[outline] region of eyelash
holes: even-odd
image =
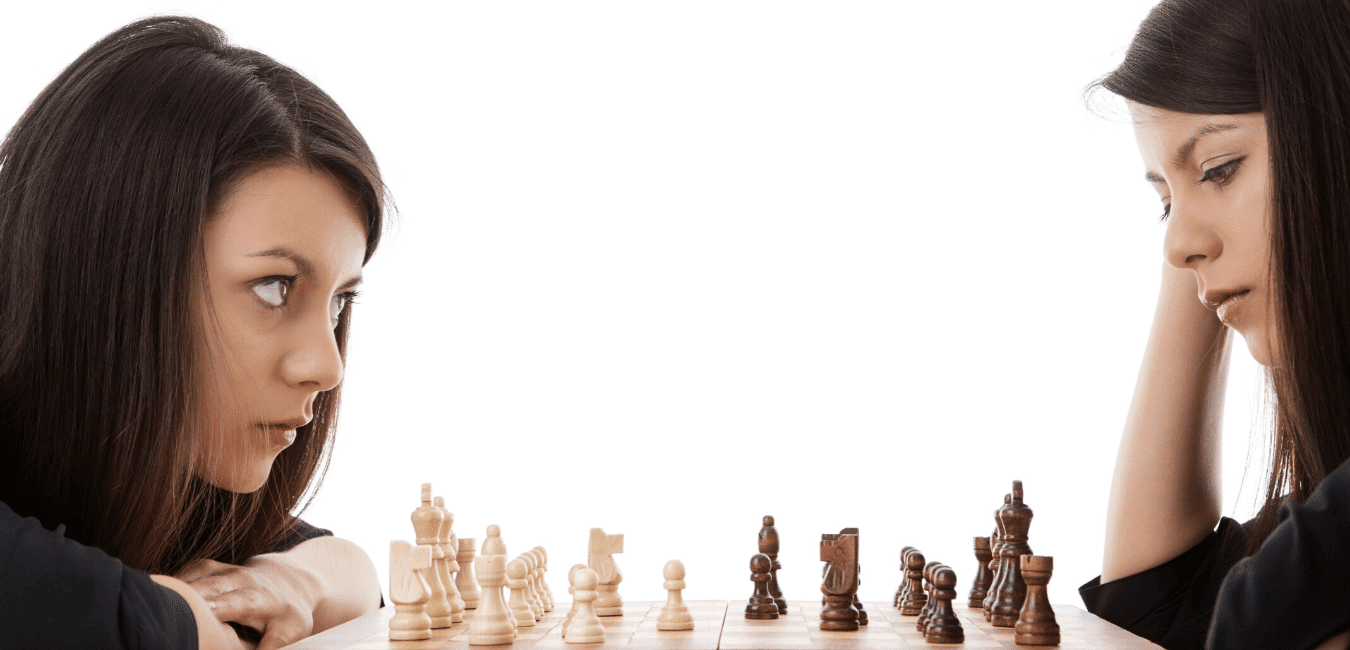
[[[282,305],[272,305],[264,300],[263,304],[270,310],[276,311],[284,308],[289,295],[290,286],[297,280],[299,276],[271,276],[261,279],[254,283],[255,287],[263,286],[275,282],[285,282],[285,288]],[[342,308],[339,312],[339,319],[351,305],[357,304],[357,299],[361,294],[356,290],[351,290],[339,294],[335,297],[342,299]]]
[[[1234,174],[1246,157],[1243,156],[1205,170],[1201,179],[1197,181],[1197,185],[1207,182],[1213,182],[1219,187],[1223,187],[1230,183]],[[1159,218],[1160,223],[1165,222],[1170,215],[1171,204],[1165,204],[1163,213]]]

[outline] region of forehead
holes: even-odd
[[[234,252],[245,254],[278,246],[306,251],[317,263],[321,259],[338,271],[359,270],[364,258],[366,241],[365,222],[357,201],[345,188],[326,172],[296,165],[286,165],[266,168],[250,173],[233,188],[207,222],[205,236],[208,254]]]
[[[1185,113],[1129,102],[1129,107],[1136,136],[1141,152],[1150,165],[1175,162],[1177,153],[1186,153],[1201,142],[1239,143],[1264,146],[1266,133],[1264,116],[1260,113],[1232,114],[1205,114]]]

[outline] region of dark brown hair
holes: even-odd
[[[1145,19],[1122,64],[1097,84],[1129,100],[1173,111],[1200,114],[1264,113],[1268,133],[1273,220],[1271,275],[1279,344],[1278,357],[1267,371],[1275,402],[1271,465],[1265,488],[1266,505],[1257,519],[1248,553],[1253,551],[1276,524],[1274,505],[1283,494],[1301,503],[1330,472],[1350,458],[1350,4],[1344,0],[1163,0]]]
[[[261,166],[292,163],[326,171],[348,189],[365,218],[367,262],[380,240],[385,195],[373,154],[335,101],[298,73],[257,52],[231,46],[216,27],[189,17],[156,17],[125,26],[94,44],[40,93],[0,145],[0,471],[7,479],[0,497],[19,514],[38,517],[49,529],[64,523],[71,538],[100,548],[134,568],[170,574],[202,556],[235,563],[261,552],[287,532],[291,512],[322,478],[337,416],[339,388],[317,395],[312,422],[300,429],[292,447],[278,456],[264,487],[253,494],[228,494],[193,477],[204,450],[196,423],[205,361],[195,343],[203,338],[203,230],[212,210],[238,181]],[[334,332],[344,358],[350,319],[347,308]]]

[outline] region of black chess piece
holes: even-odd
[[[904,546],[900,552],[900,563],[899,568],[902,574],[902,579],[894,595],[893,605],[898,609],[903,598],[905,590],[908,584],[906,560],[906,556],[914,548],[910,546]]]
[[[945,565],[940,565],[933,570],[933,605],[924,634],[925,640],[930,643],[964,643],[964,634],[960,620],[953,611],[952,602],[957,595],[955,571]]]
[[[778,533],[775,527],[775,521],[773,516],[767,515],[762,518],[763,524],[758,536],[760,553],[767,555],[771,561],[770,579],[768,585],[768,590],[779,610],[780,614],[787,615],[787,604],[780,589],[777,577],[777,571],[782,567],[777,558],[780,548]]]
[[[751,573],[751,580],[755,583],[754,591],[745,610],[745,618],[753,620],[770,620],[779,618],[779,610],[768,590],[768,583],[770,578],[771,561],[766,554],[758,553],[753,555],[750,562]]]
[[[859,626],[857,610],[853,606],[858,586],[857,575],[857,534],[826,534],[822,536],[820,559],[826,563],[821,589],[824,595],[824,607],[820,614],[820,629],[830,631],[856,631]]]
[[[922,575],[925,564],[925,559],[922,553],[917,550],[911,550],[907,559],[907,582],[905,594],[901,602],[900,613],[906,616],[915,616],[919,614],[927,601],[927,596],[923,589],[923,580]]]
[[[924,567],[922,571],[922,587],[926,596],[926,601],[924,605],[921,609],[916,624],[916,629],[921,633],[925,631],[928,624],[930,615],[935,604],[933,596],[933,571],[942,564],[937,561],[930,561]]]
[[[1029,529],[1033,516],[1032,509],[1023,503],[1022,481],[1013,481],[1012,501],[1000,515],[1004,530],[1004,546],[1000,556],[1000,573],[1003,577],[998,586],[990,620],[994,626],[1011,628],[1015,627],[1024,603],[1027,587],[1021,572],[1020,563],[1021,556],[1033,554],[1027,542]]]
[[[853,603],[853,607],[858,613],[858,626],[864,626],[868,625],[868,616],[860,600],[857,595],[857,589],[861,582],[860,578],[861,574],[860,565],[855,568],[856,582],[854,590]],[[841,535],[849,534],[850,535],[859,536],[859,529],[855,527],[844,528],[840,532]]]
[[[989,566],[992,557],[990,537],[974,537],[974,551],[977,561],[977,571],[973,581],[968,603],[968,607],[982,607],[984,600],[987,596],[992,577]]]

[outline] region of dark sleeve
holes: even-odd
[[[1102,584],[1099,576],[1078,589],[1087,610],[1100,617],[1171,650],[1202,649],[1212,615],[1216,597],[1225,574],[1236,560],[1248,539],[1245,529],[1234,520],[1226,517],[1221,519],[1218,527],[1192,548],[1166,563],[1139,573]]]
[[[1350,460],[1326,477],[1302,505],[1287,499],[1278,509],[1278,524],[1255,554],[1236,563],[1221,585],[1207,644],[1208,648],[1309,648],[1350,627],[1350,558],[1346,557],[1350,544]]]
[[[263,553],[285,552],[306,541],[319,537],[335,535],[331,530],[316,527],[297,517],[293,517],[291,526],[280,540],[265,549]]]
[[[54,531],[46,530],[36,518],[21,517],[0,501],[0,638],[7,648],[56,648],[197,649],[197,631],[194,617],[186,602],[175,592],[152,581],[147,573],[130,569],[98,549],[81,545],[65,537],[63,526]]]

